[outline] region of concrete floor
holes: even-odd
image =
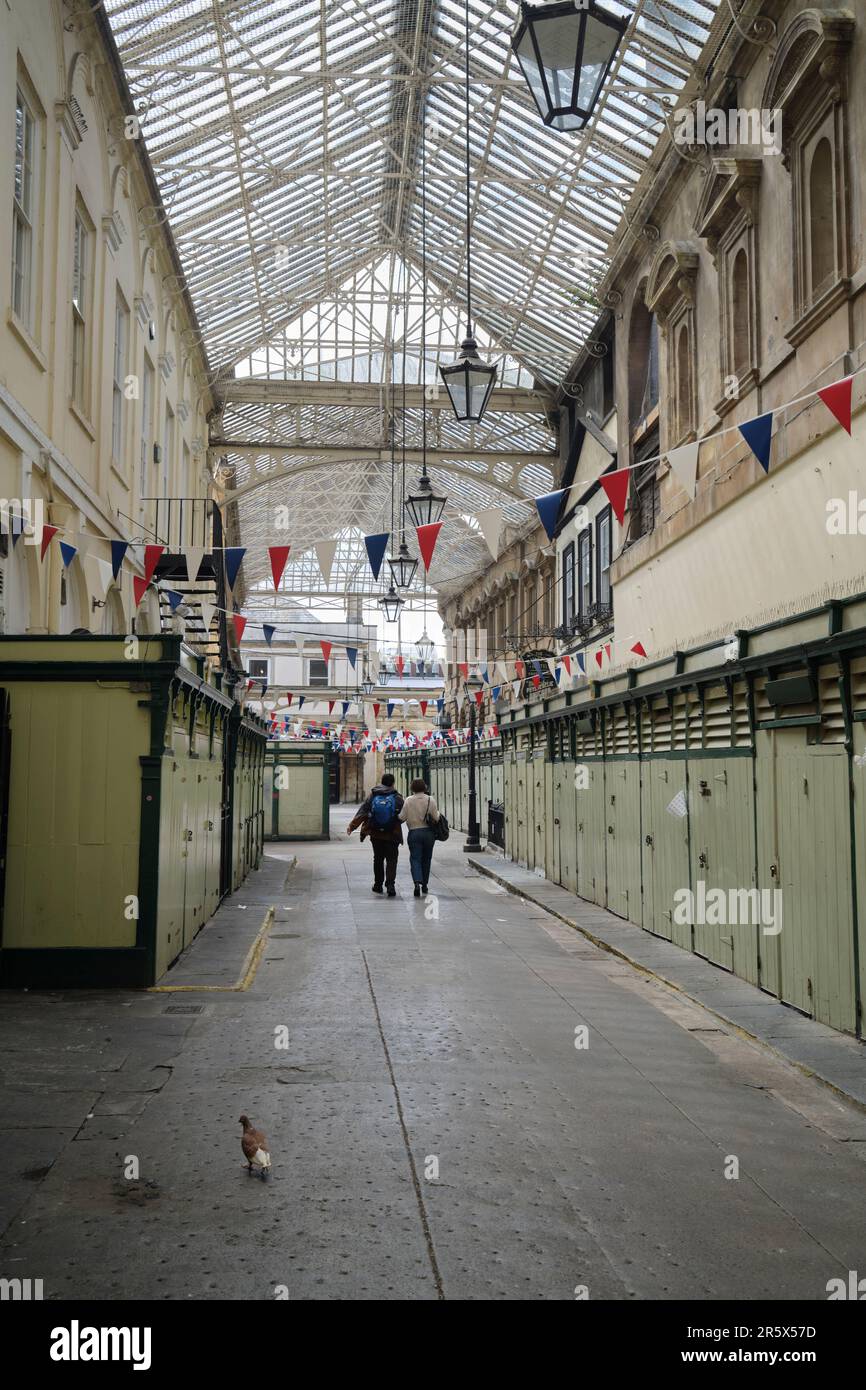
[[[372,895],[369,847],[342,834],[351,810],[333,809],[331,843],[271,847],[269,854],[300,861],[292,874],[273,858],[226,907],[240,923],[225,949],[229,984],[269,902],[277,908],[263,960],[248,992],[6,994],[0,997],[2,1221],[0,1277],[43,1278],[46,1299],[572,1299],[584,1288],[591,1299],[826,1299],[826,1281],[866,1267],[866,1116],[680,994],[601,950],[544,912],[469,870],[458,834],[435,852],[430,902],[413,900],[404,850],[395,902]],[[239,1143],[242,1110],[268,1133],[275,1166],[269,1183],[247,1178]],[[219,981],[219,951],[205,929],[175,979]]]

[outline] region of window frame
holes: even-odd
[[[38,281],[38,240],[42,131],[42,120],[23,74],[19,69],[16,81],[15,122],[13,165],[13,220],[11,254],[11,277],[10,304],[15,318],[29,334],[33,335]],[[22,193],[26,182],[27,205],[18,197],[19,170],[18,114],[20,108],[26,113],[22,161],[28,178],[21,177]],[[19,263],[18,248],[23,244],[26,248],[26,266],[18,275]]]
[[[307,670],[307,684],[309,688],[325,689],[330,687],[331,683],[330,674],[330,664],[323,659],[325,658],[309,658]],[[324,666],[325,669],[324,676],[322,680],[318,672],[314,679],[313,666]]]
[[[591,525],[582,530],[577,537],[577,613],[579,620],[588,619],[593,599],[593,529]],[[583,560],[584,542],[586,543],[587,573],[587,580],[588,592],[585,606],[583,600]]]
[[[93,277],[92,264],[95,260],[95,230],[80,197],[76,197],[73,224],[73,258],[70,285],[71,340],[70,347],[70,400],[75,409],[88,420],[90,416],[91,382],[91,340]]]
[[[596,601],[598,605],[605,604],[613,612],[613,598],[610,572],[612,565],[613,537],[613,521],[612,508],[608,505],[597,516],[595,520],[595,581]],[[601,539],[606,522],[607,530],[607,560],[606,573],[607,597],[603,599],[602,592],[603,572],[602,565],[602,548]]]
[[[114,342],[112,367],[111,461],[116,471],[123,475],[124,431],[126,420],[124,389],[129,360],[130,330],[130,312],[120,288],[117,284],[115,290]]]
[[[570,541],[562,553],[563,615],[563,622],[566,627],[570,625],[577,615],[576,600],[577,595],[576,576],[576,550],[574,541]]]

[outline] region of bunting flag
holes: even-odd
[[[316,543],[314,547],[316,552],[317,560],[326,588],[329,587],[333,564],[338,544],[337,539],[327,539]]]
[[[149,584],[155,572],[159,560],[164,552],[165,547],[161,545],[146,545],[144,549],[144,565],[143,563],[145,581]]]
[[[399,676],[402,677],[405,663],[403,655],[399,653],[395,659],[395,667]]]
[[[327,665],[329,661],[332,648],[332,643],[321,638],[320,643],[323,659]]]
[[[444,707],[444,697],[438,697],[436,701],[437,711],[441,713]]]
[[[538,514],[549,540],[553,541],[556,531],[557,521],[561,507],[563,495],[566,489],[561,489],[534,499]]]
[[[851,435],[852,397],[853,378],[849,377],[818,390],[818,395],[846,431]]]
[[[575,657],[580,675],[586,676],[585,654],[577,653],[576,652]]]
[[[492,687],[492,691],[491,693],[493,702],[496,703],[500,699],[501,691],[501,685],[497,685]]]
[[[328,711],[329,717],[332,713],[334,708],[335,702],[334,700],[328,700]]]
[[[149,581],[139,576],[133,576],[133,585],[135,605],[137,609],[140,605],[144,594],[149,586]]]
[[[116,582],[124,558],[129,547],[127,542],[114,540],[110,542],[112,572],[113,578]]]
[[[353,670],[356,668],[358,649],[356,648],[347,646],[346,651],[349,662]]]
[[[696,441],[672,450],[667,453],[667,460],[676,477],[691,499],[695,496],[699,452],[700,444]]]
[[[299,710],[302,708],[304,703],[305,703],[306,697],[300,694],[299,699]]]
[[[56,526],[47,526],[43,525],[40,554],[40,561],[44,560],[45,554],[50,543],[53,537],[57,532],[59,528]]]
[[[289,709],[293,702],[294,696],[292,692],[287,692],[286,696],[287,706]]]
[[[484,693],[483,689],[475,691],[475,697],[476,705],[480,708],[484,697]]]
[[[344,719],[346,716],[349,708],[350,702],[348,701],[342,701],[342,712]]]
[[[224,550],[224,561],[226,581],[229,590],[233,589],[241,563],[246,552],[245,548],[239,547],[229,547]]]
[[[493,560],[497,560],[499,556],[499,548],[504,519],[502,510],[497,505],[480,510],[475,516]]]
[[[204,599],[200,599],[199,604],[202,620],[203,628],[206,635],[209,631],[216,609],[214,604]]]
[[[642,643],[638,640],[630,649],[631,652],[636,654],[641,657],[646,657],[647,653]]]
[[[489,685],[490,683],[488,667],[485,665],[480,668],[481,673],[481,677],[484,683],[485,684]]]
[[[769,472],[773,416],[773,412],[768,412],[763,415],[738,426],[739,431],[759,462],[765,473]]]
[[[280,581],[289,557],[291,546],[268,546],[268,553],[270,560],[275,592],[279,590]]]
[[[522,683],[521,679],[512,683],[512,697],[516,702],[520,697]]]
[[[599,481],[608,498],[615,516],[619,524],[623,523],[628,495],[630,478],[630,471],[627,467],[601,476]]]
[[[363,537],[374,580],[378,580],[383,560],[389,540],[389,533],[381,533]]]
[[[392,716],[395,705],[395,701],[388,701],[387,704],[387,717],[389,718]]]
[[[570,678],[571,672],[571,660],[569,654],[564,654],[561,659],[562,664],[565,668],[567,673]]]
[[[469,667],[468,663],[462,662],[463,663],[458,663],[459,669],[463,675],[464,681],[468,680],[469,672]]]
[[[546,659],[550,674],[556,679],[556,674],[559,664],[557,658],[553,657],[549,657]]]
[[[171,612],[175,613],[183,600],[184,595],[181,592],[169,589],[162,590],[168,600]]]
[[[205,552],[203,547],[197,547],[193,548],[188,548],[184,553],[188,582],[196,582]]]
[[[233,614],[233,623],[237,641],[240,643],[242,639],[244,630],[247,622],[247,618],[239,614]]]
[[[561,682],[562,673],[563,669],[561,665],[557,664],[553,673],[553,675],[557,685],[559,686]]]
[[[515,674],[522,680],[525,674],[525,665],[523,661],[519,659],[514,662],[515,668]]]
[[[378,719],[379,714],[381,706],[379,703],[374,703],[372,707],[373,708],[374,718]]]
[[[611,658],[611,643],[604,644],[604,649],[609,662]]]
[[[541,665],[540,660],[532,658],[532,663],[536,675],[540,677],[542,673],[542,669]]]
[[[59,542],[64,568],[68,568],[77,553],[77,548],[66,542]]]
[[[262,686],[261,697],[263,701],[269,687],[268,686],[267,682],[263,680],[262,682]]]
[[[263,624],[263,631],[266,643],[270,647],[271,647],[274,634],[276,629],[273,625]]]
[[[533,674],[531,679],[532,679],[533,686],[537,689],[540,687],[541,681],[541,677],[537,674]]]
[[[431,562],[437,539],[443,523],[438,522],[416,527],[416,533],[421,557],[424,563],[425,571],[429,572]]]
[[[600,648],[595,654],[595,659],[597,664],[599,668],[601,668],[602,662],[602,652]]]

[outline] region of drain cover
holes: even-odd
[[[173,1004],[166,1007],[164,1011],[165,1014],[196,1015],[202,1013],[203,1009],[203,1005],[189,1004]]]

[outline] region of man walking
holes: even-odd
[[[404,804],[403,798],[395,789],[395,779],[392,773],[386,772],[361,805],[356,815],[347,828],[347,834],[351,835],[354,829],[362,825],[361,840],[369,836],[373,849],[374,881],[372,891],[379,894],[383,893],[383,883],[389,897],[396,897],[395,883],[399,851],[403,838],[399,814]]]

